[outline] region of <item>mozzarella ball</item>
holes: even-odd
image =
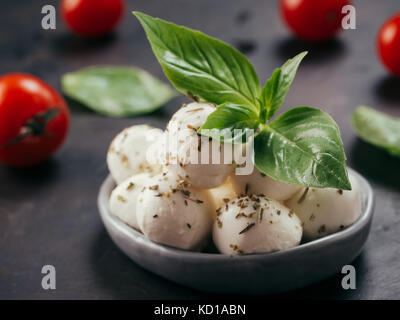
[[[275,180],[262,173],[254,166],[253,172],[249,175],[238,175],[232,174],[231,179],[233,188],[237,194],[263,194],[270,198],[275,200],[280,201],[286,200],[290,198],[297,192],[303,188],[297,185],[285,183],[280,181]]]
[[[361,212],[361,198],[359,186],[356,179],[350,175],[350,181],[353,189],[349,191],[345,191],[329,188],[322,189],[312,188],[308,188],[299,192],[292,198],[286,202],[287,206],[297,213],[303,224],[304,235],[305,239],[310,240],[318,238],[336,232],[353,223],[357,220]]]
[[[213,229],[213,239],[216,246],[221,253],[231,255],[268,252],[283,250],[296,246],[300,243],[302,235],[302,229],[300,220],[295,213],[277,201],[271,200],[263,196],[258,196],[252,195],[251,197],[246,195],[236,198],[229,202],[219,210]]]
[[[192,102],[194,103],[185,104],[173,115],[167,126],[167,130],[170,134],[174,135],[178,134],[183,130],[189,129],[197,131],[205,122],[210,114],[216,110],[215,105],[208,103],[204,103]]]
[[[215,216],[216,212],[220,207],[225,206],[225,204],[237,196],[237,195],[233,189],[229,176],[228,178],[223,184],[218,187],[210,189],[207,190],[210,196],[212,208],[214,216]]]
[[[200,136],[197,131],[204,123],[209,115],[215,110],[214,105],[203,103],[190,103],[177,111],[169,122],[166,130],[168,134],[167,143],[168,156],[165,164],[170,170],[186,178],[193,186],[201,188],[211,188],[216,187],[222,184],[233,170],[231,163],[224,164],[224,159],[223,144],[218,145],[218,148],[214,148],[211,138]],[[214,163],[215,155],[218,151],[219,160]]]
[[[137,199],[144,185],[148,184],[152,176],[148,173],[143,173],[141,174],[133,175],[133,176],[125,180],[112,191],[109,203],[111,213],[113,214],[130,226],[136,229],[139,229],[136,213]]]
[[[166,132],[162,132],[161,134],[154,138],[154,142],[149,146],[147,150],[147,154],[146,158],[148,163],[152,166],[158,167],[159,166],[161,167],[167,163],[167,151],[168,153],[167,146],[167,134]]]
[[[146,152],[148,148],[153,142],[151,138],[154,132],[163,132],[160,130],[147,125],[136,125],[125,129],[115,137],[110,146],[107,155],[107,162],[109,170],[114,179],[118,184],[135,174],[145,172],[158,172],[161,170],[161,166],[153,166],[148,163],[146,159]]]
[[[172,171],[182,176],[195,187],[200,188],[206,189],[213,188],[217,187],[224,183],[227,178],[231,172],[233,170],[231,166],[212,164],[195,164],[182,165],[168,164],[167,167]]]
[[[155,242],[184,249],[200,249],[206,244],[211,232],[212,224],[212,216],[209,196],[205,191],[191,187],[188,183],[181,179],[170,171],[166,171],[161,174],[154,176],[151,182],[143,188],[139,196],[137,206],[137,216],[139,227],[146,237]]]

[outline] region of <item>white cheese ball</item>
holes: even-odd
[[[153,143],[149,146],[147,150],[147,154],[146,158],[148,163],[152,166],[158,167],[159,166],[161,167],[167,163],[167,153],[168,151],[166,146],[167,146],[166,142],[167,136],[168,136],[166,132],[162,132],[161,134],[156,137],[155,138]],[[159,173],[160,173],[162,169],[158,172]]]
[[[186,182],[180,179],[173,172],[166,171],[161,174],[154,176],[150,183],[146,185],[138,197],[137,210],[137,216],[139,227],[146,237],[155,242],[183,249],[191,249],[195,250],[200,249],[206,244],[210,236],[212,225],[212,215],[210,205],[210,200],[206,192],[192,187]]]
[[[232,185],[236,193],[241,194],[263,194],[269,198],[279,201],[283,201],[288,199],[292,197],[297,192],[302,189],[302,187],[294,184],[290,184],[283,182],[275,180],[262,173],[254,166],[253,172],[249,175],[238,175],[232,174],[231,179]]]
[[[197,130],[203,125],[210,114],[216,110],[215,105],[208,103],[203,103],[193,102],[188,104],[184,104],[171,118],[167,126],[167,130],[171,134],[178,134],[180,131],[188,129],[191,130]]]
[[[303,224],[304,235],[305,239],[310,240],[318,238],[338,231],[350,225],[356,221],[360,215],[361,211],[361,199],[360,190],[356,178],[350,176],[350,180],[352,187],[352,191],[345,191],[329,188],[321,189],[313,188],[309,188],[299,192],[292,198],[286,202],[287,206],[297,213]]]
[[[107,162],[109,170],[114,179],[118,184],[135,174],[145,172],[159,172],[162,168],[159,166],[154,166],[149,164],[146,159],[146,152],[148,148],[153,142],[151,138],[155,130],[162,132],[162,130],[154,128],[148,125],[136,125],[125,129],[115,137],[110,146],[107,155]]]
[[[182,176],[194,186],[201,188],[213,188],[222,184],[233,170],[231,163],[224,164],[223,147],[221,143],[221,149],[217,148],[214,152],[218,152],[220,160],[216,163],[213,163],[213,149],[211,139],[205,137],[201,138],[197,131],[204,123],[209,115],[215,111],[215,106],[207,103],[189,103],[191,104],[185,105],[174,114],[167,126],[168,140],[168,151],[167,160],[165,164],[169,169]],[[202,151],[207,149],[208,155],[204,151],[204,161],[201,160]]]
[[[209,194],[211,199],[211,203],[214,216],[216,215],[216,211],[221,207],[226,205],[225,204],[234,198],[238,196],[237,195],[233,189],[230,179],[230,177],[228,177],[228,178],[223,184],[218,187],[206,190]]]
[[[217,214],[217,218],[214,224],[213,231],[213,239],[216,246],[221,253],[231,255],[269,252],[287,249],[296,246],[301,242],[302,232],[301,222],[294,212],[290,210],[277,201],[271,200],[263,196],[254,196],[242,196],[234,199],[226,204]]]
[[[137,222],[136,209],[138,196],[144,185],[148,184],[151,179],[151,174],[147,173],[140,174],[134,175],[133,176],[125,180],[112,191],[109,203],[111,213],[113,214],[130,226],[136,229],[139,229],[139,226]]]
[[[189,160],[186,160],[185,155],[189,153],[190,143],[195,143],[197,150],[198,139],[197,134],[192,141],[186,144],[180,142],[180,157],[174,156],[173,147],[168,139],[169,139],[168,133],[166,131],[165,134],[149,147],[148,152],[148,160],[150,164],[156,164],[161,165],[178,176],[187,181],[196,187],[206,189],[221,185],[226,179],[232,169],[230,166],[221,165],[191,164]],[[221,175],[221,170],[227,170],[228,174]],[[176,163],[178,160],[179,164]]]
[[[217,187],[224,183],[231,172],[233,170],[231,166],[222,165],[214,164],[196,164],[180,165],[170,164],[166,166],[170,169],[170,170],[183,177],[195,187],[199,188],[208,189]]]

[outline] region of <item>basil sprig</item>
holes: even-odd
[[[239,137],[235,136],[235,129],[253,129],[256,133],[254,140],[255,146],[255,165],[260,171],[274,179],[302,186],[324,188],[329,187],[347,190],[351,189],[345,164],[346,160],[338,126],[332,118],[321,110],[309,107],[296,107],[280,115],[274,121],[268,122],[281,106],[297,71],[299,64],[308,52],[303,52],[288,61],[281,67],[275,70],[262,90],[255,70],[246,57],[229,45],[199,32],[137,12],[133,12],[144,28],[153,50],[167,77],[178,90],[197,100],[202,100],[216,104],[217,108],[208,118],[199,130],[201,134],[213,136],[212,129],[231,130],[235,143]],[[241,143],[247,140],[239,139]]]

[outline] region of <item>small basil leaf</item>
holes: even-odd
[[[400,157],[400,119],[392,117],[372,109],[364,106],[359,106],[352,116],[352,123],[355,130],[362,139],[376,146],[384,149],[393,155]]]
[[[281,78],[282,70],[278,67],[273,73],[270,79],[266,83],[262,92],[262,102],[261,106],[260,119],[262,123],[266,123],[279,108],[280,107],[279,103],[275,100],[278,95],[280,79]],[[283,103],[283,98],[282,101]]]
[[[251,129],[255,132],[257,129],[259,124],[258,115],[251,109],[247,107],[229,103],[225,103],[217,107],[215,111],[209,115],[206,121],[199,130],[199,133],[228,142],[246,142],[246,129]],[[227,139],[211,129],[219,129],[221,133],[223,131],[228,132],[232,139]],[[247,138],[249,138],[249,130],[247,133]]]
[[[288,60],[282,67],[275,70],[272,76],[266,83],[262,91],[261,100],[266,109],[266,119],[264,120],[269,120],[276,112],[280,108],[289,89],[291,84],[293,81],[299,65],[305,56],[306,56],[307,52],[306,51],[297,55],[293,58]]]
[[[119,117],[130,116],[152,112],[160,107],[177,94],[172,88],[158,80],[148,73],[141,69],[130,67],[119,67],[104,66],[100,67],[91,67],[63,75],[61,80],[63,92],[69,97],[78,101],[93,110],[105,115]]]
[[[338,126],[329,115],[318,109],[307,107],[296,107],[282,114],[263,129],[255,139],[255,164],[259,170],[274,179],[294,184],[310,187],[324,188],[328,187],[347,190],[352,189],[349,181],[345,163],[346,160]]]
[[[209,102],[219,105],[228,102],[251,107],[257,110],[258,106],[257,98],[260,96],[261,90],[257,74],[247,58],[238,51],[229,45],[200,32],[158,19],[139,12],[133,12],[141,23],[149,40],[155,55],[171,83],[180,91],[192,97],[197,97]]]

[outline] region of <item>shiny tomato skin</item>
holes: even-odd
[[[292,32],[301,39],[308,41],[321,41],[330,39],[341,30],[341,23],[344,16],[342,13],[343,6],[351,4],[351,1],[347,0],[280,0],[280,9],[282,17]]]
[[[123,0],[62,0],[61,5],[61,12],[64,20],[70,28],[72,30],[78,34],[84,36],[98,36],[108,33],[117,25],[121,18],[124,10],[125,4]]]
[[[379,55],[383,63],[389,71],[395,75],[400,76],[400,12],[399,12],[384,23],[380,30],[378,34],[377,41],[377,46]]]
[[[8,165],[17,167],[34,165],[44,161],[54,153],[62,144],[67,134],[69,125],[69,113],[68,108],[64,100],[52,87],[33,75],[21,73],[13,73],[0,77],[0,162]],[[52,109],[56,109],[54,117],[45,124],[45,132],[40,135],[30,135],[18,141],[15,140],[21,133],[26,126],[27,121],[34,119],[34,117],[45,113]]]

